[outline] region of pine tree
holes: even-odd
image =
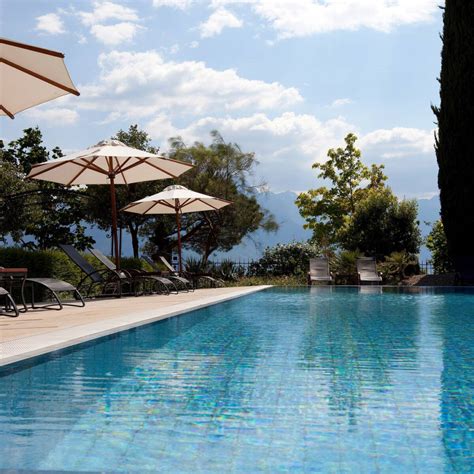
[[[458,270],[462,260],[474,261],[474,152],[473,148],[474,128],[474,1],[458,0],[446,0],[444,12],[444,22],[442,58],[440,81],[440,107],[433,107],[438,123],[439,129],[436,139],[436,151],[439,168],[438,179],[441,204],[441,215],[448,243],[448,251]]]

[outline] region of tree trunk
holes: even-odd
[[[139,241],[138,236],[139,226],[134,225],[130,223],[129,222],[128,227],[131,237],[132,243],[133,255],[135,258],[139,258]]]
[[[438,183],[440,191],[441,215],[448,243],[448,250],[457,270],[463,266],[461,262],[474,261],[474,240],[472,234],[474,227],[474,156],[473,152],[474,120],[474,2],[463,0],[447,0],[444,15],[442,62],[440,81],[440,108],[433,108],[438,120],[439,130],[436,142],[436,151],[439,168]]]

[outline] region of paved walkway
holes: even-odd
[[[84,308],[66,306],[62,311],[50,310],[38,310],[21,313],[18,318],[0,317],[0,366],[15,362],[100,337],[180,314],[248,294],[267,288],[269,286],[257,286],[253,287],[234,287],[197,290],[193,292],[174,295],[158,295],[89,301]]]

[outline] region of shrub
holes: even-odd
[[[400,281],[405,278],[410,274],[419,273],[419,268],[417,260],[415,256],[406,252],[392,252],[379,267],[387,280],[395,283]]]
[[[341,232],[341,240],[344,248],[350,250],[358,250],[367,255],[375,255],[379,260],[395,252],[401,252],[405,251],[413,254],[418,252],[421,240],[417,217],[417,203],[413,200],[403,200],[399,201],[389,188],[371,190],[364,199],[357,203],[354,214],[346,220],[345,226]]]
[[[447,241],[442,221],[439,220],[434,223],[430,232],[426,239],[426,247],[430,250],[433,264],[434,274],[440,274],[452,272],[454,268],[453,264],[448,254],[448,250]]]
[[[313,244],[302,242],[293,242],[286,244],[278,244],[273,247],[267,247],[263,253],[262,257],[253,265],[250,271],[253,275],[260,276],[268,275],[275,276],[304,275],[308,272],[309,266],[309,259],[321,255],[321,250]]]
[[[7,267],[24,267],[28,269],[28,277],[49,277],[64,280],[76,286],[84,276],[81,270],[69,259],[65,253],[60,250],[31,250],[18,247],[5,247],[0,249],[0,266]],[[124,269],[136,269],[151,270],[151,268],[140,259],[125,257],[121,259],[121,267]],[[105,268],[94,256],[87,252],[82,254],[92,265],[98,269]]]
[[[201,259],[193,257],[188,257],[184,263],[183,267],[185,271],[187,271],[191,273],[205,273],[209,271],[209,266],[207,263],[203,263]]]
[[[345,284],[357,284],[357,273],[356,260],[362,255],[357,251],[343,250],[333,257],[333,258],[330,262],[330,267],[332,272],[338,275],[338,282]]]
[[[80,281],[81,275],[80,269],[76,267],[62,251],[56,250],[33,251],[17,247],[5,247],[0,249],[0,266],[9,267],[27,267],[29,277],[48,277],[61,279],[76,284]]]

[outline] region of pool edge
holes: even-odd
[[[103,321],[98,321],[77,327],[67,328],[59,330],[54,333],[48,333],[49,338],[53,335],[51,343],[45,343],[43,334],[26,337],[20,341],[16,340],[0,343],[0,352],[6,351],[11,353],[6,356],[0,356],[0,367],[4,367],[33,358],[90,341],[170,318],[207,307],[255,293],[272,287],[272,285],[260,285],[258,286],[241,288],[232,293],[198,299],[194,302],[187,302],[168,307],[142,311],[137,313]]]

